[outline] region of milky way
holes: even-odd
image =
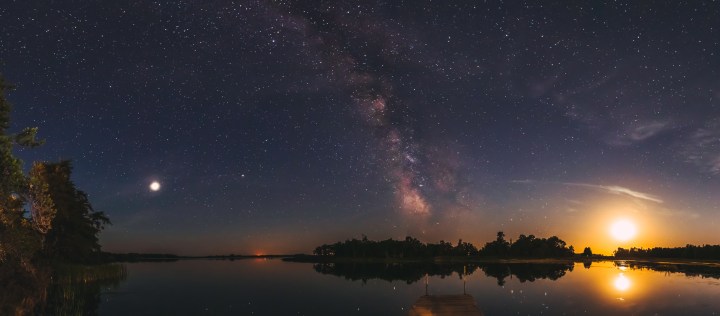
[[[10,0],[0,7],[0,73],[18,87],[9,97],[14,106],[12,131],[36,125],[46,145],[17,153],[27,165],[36,160],[73,159],[75,182],[114,223],[100,237],[107,250],[200,253],[306,252],[318,244],[364,235],[378,239],[417,236],[425,241],[449,240],[488,241],[501,229],[509,236],[525,233],[560,236],[570,243],[583,243],[603,219],[610,216],[634,216],[649,224],[637,236],[669,245],[678,242],[719,243],[711,233],[720,221],[720,30],[720,10],[714,1],[621,3],[607,1],[527,2],[365,1],[139,1],[87,2]],[[160,191],[147,190],[152,181],[162,182]]]

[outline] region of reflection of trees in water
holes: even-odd
[[[510,277],[516,278],[521,282],[533,282],[539,279],[545,279],[556,280],[564,276],[567,271],[572,271],[574,267],[574,263],[554,263],[550,264],[528,263],[514,263],[510,264],[493,263],[481,265],[481,268],[487,276],[497,278],[499,287],[505,284],[505,278]]]
[[[96,315],[100,302],[100,295],[103,288],[116,287],[126,278],[126,270],[124,265],[112,264],[108,265],[87,266],[71,265],[59,266],[54,269],[47,268],[17,269],[19,267],[0,267],[0,281],[3,285],[3,295],[0,295],[0,315],[23,315],[27,314],[48,315]]]
[[[637,269],[641,270],[645,269],[654,271],[670,273],[681,273],[689,277],[696,277],[720,279],[720,268],[716,266],[701,265],[695,264],[672,263],[662,262],[657,263],[655,262],[617,261],[613,263],[619,267],[627,267],[631,269]]]
[[[498,280],[498,285],[504,285],[507,277],[517,278],[521,282],[532,282],[538,279],[545,279],[556,280],[565,275],[568,270],[572,271],[574,263],[554,263],[550,264],[526,263],[495,263],[441,264],[429,262],[403,263],[371,263],[349,262],[336,262],[334,263],[314,263],[314,269],[319,273],[339,276],[349,280],[365,282],[370,279],[379,279],[389,281],[404,281],[409,284],[419,281],[424,275],[437,276],[444,278],[455,273],[462,277],[464,270],[469,275],[479,269],[483,271],[486,276],[493,277]]]
[[[410,284],[418,281],[426,275],[444,277],[449,276],[454,272],[461,276],[464,270],[464,265],[442,265],[429,262],[403,263],[376,263],[354,262],[341,262],[339,263],[317,263],[313,266],[316,271],[323,274],[328,274],[343,277],[348,280],[365,282],[370,279],[379,279],[389,281],[404,281]],[[470,274],[477,269],[477,266],[467,265],[467,272]]]
[[[25,267],[13,262],[7,262],[0,265],[0,306],[0,315],[23,315],[32,314],[33,309],[44,299],[46,293],[43,284],[49,283],[50,277],[49,270],[29,266]]]

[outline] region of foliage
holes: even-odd
[[[510,255],[514,257],[558,257],[571,256],[575,254],[566,246],[564,241],[555,236],[546,239],[544,238],[537,238],[533,235],[526,236],[521,234],[516,241],[510,245]]]
[[[4,265],[0,265],[0,283],[3,291],[0,297],[0,315],[96,315],[100,300],[100,294],[103,289],[116,288],[127,276],[126,266],[118,264],[96,265],[89,266],[79,265],[58,264],[53,266],[47,265],[38,266],[37,270],[30,272],[22,270],[11,269]]]
[[[96,259],[100,252],[100,247],[97,235],[110,221],[103,213],[94,211],[85,193],[77,189],[70,179],[72,168],[69,161],[64,161],[57,163],[34,163],[30,173],[30,196],[32,203],[32,218],[38,230],[44,233],[43,252],[48,257],[70,262],[86,262]]]
[[[397,258],[420,257],[449,256],[468,256],[477,255],[478,251],[472,244],[459,240],[455,247],[450,242],[441,241],[437,244],[425,244],[414,238],[408,237],[402,241],[390,239],[379,241],[370,241],[364,236],[361,240],[355,239],[348,240],[329,245],[325,244],[316,248],[313,253],[319,256],[348,257],[375,258]]]
[[[497,233],[497,237],[495,241],[489,242],[485,245],[481,251],[481,254],[489,256],[508,256],[510,248],[510,243],[505,240],[505,233],[501,231]]]
[[[537,238],[533,235],[526,236],[521,234],[515,243],[504,241],[504,232],[499,232],[495,241],[487,243],[483,249],[479,250],[472,244],[461,240],[454,246],[450,242],[441,241],[437,244],[429,243],[425,244],[414,238],[408,236],[403,241],[390,239],[379,241],[370,241],[364,235],[361,240],[353,239],[331,244],[325,244],[316,248],[313,253],[318,256],[346,258],[410,258],[448,256],[460,257],[479,256],[545,257],[561,257],[574,255],[572,247],[568,248],[565,242],[555,236],[548,238]]]
[[[593,255],[592,251],[590,247],[585,247],[583,251],[582,255],[586,257],[592,257]]]
[[[83,265],[62,265],[56,266],[52,281],[47,288],[47,299],[46,304],[36,306],[37,312],[47,315],[92,315],[97,313],[101,300],[100,294],[104,288],[117,288],[121,282],[127,278],[127,271],[125,266],[120,264],[111,264],[87,266]]]
[[[0,74],[0,282],[2,289],[0,296],[0,315],[48,314],[34,310],[45,303],[73,301],[73,292],[65,291],[55,298],[52,285],[60,289],[68,289],[60,284],[51,282],[61,280],[59,276],[64,275],[47,262],[89,262],[100,252],[97,235],[109,221],[104,214],[93,210],[85,193],[77,189],[70,179],[72,166],[66,161],[58,163],[34,163],[28,178],[23,172],[21,160],[12,155],[15,146],[32,148],[41,145],[44,141],[36,139],[38,128],[26,128],[16,134],[9,134],[11,106],[6,97],[6,93],[12,90]],[[75,307],[65,308],[63,303],[57,303],[61,308],[50,313],[55,315],[76,314],[89,314],[79,309]],[[31,209],[30,217],[26,216],[25,206]],[[99,291],[94,290],[89,293],[98,298]],[[85,272],[83,282],[91,281]]]
[[[27,266],[40,246],[38,234],[32,229],[32,225],[23,215],[24,195],[26,191],[26,179],[23,173],[21,161],[12,154],[13,147],[16,143],[16,136],[7,133],[10,123],[10,116],[11,106],[6,97],[5,93],[12,90],[11,86],[5,83],[4,79],[0,75],[0,263],[21,265]],[[34,132],[30,132],[22,138],[24,144],[33,143],[29,140],[34,138]]]
[[[13,146],[34,147],[41,145],[44,141],[36,139],[38,128],[26,128],[16,135],[9,134],[11,106],[6,97],[6,92],[13,90],[0,75],[0,264],[21,266],[29,272],[32,268],[32,262],[38,260],[85,262],[92,260],[100,251],[97,234],[109,223],[109,219],[101,212],[94,211],[85,193],[77,189],[70,179],[72,168],[69,161],[62,161],[58,163],[34,163],[28,177],[23,173],[21,161],[13,155]],[[25,217],[25,207],[28,203],[31,211],[31,218]]]

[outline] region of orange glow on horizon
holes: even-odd
[[[655,214],[657,206],[653,203],[647,203],[643,204],[625,199],[614,199],[602,201],[595,201],[592,206],[585,210],[582,220],[574,231],[569,232],[568,244],[574,244],[577,253],[585,247],[590,247],[594,254],[612,255],[617,248],[630,248],[634,247],[647,248],[672,245],[672,234],[661,227],[667,227],[668,223],[662,222],[663,218],[658,218]]]

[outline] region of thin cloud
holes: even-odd
[[[637,126],[634,128],[630,134],[630,138],[634,141],[642,141],[646,139],[650,138],[667,129],[670,125],[666,122],[660,122],[656,121],[654,122],[650,122],[646,124]]]
[[[585,183],[561,182],[543,182],[530,180],[526,179],[527,180],[510,180],[511,183],[527,184],[538,183],[543,183],[558,184],[568,186],[582,187],[596,189],[608,192],[608,193],[622,195],[658,203],[663,203],[664,201],[660,197],[646,193],[635,191],[631,189],[619,186],[613,185],[610,186],[606,185],[591,184]]]
[[[704,171],[714,175],[720,175],[720,118],[708,123],[703,127],[696,130],[684,143],[680,154],[684,156],[685,161],[694,164],[699,167]]]
[[[565,185],[572,186],[585,187],[603,190],[610,193],[615,194],[623,195],[659,203],[663,203],[663,200],[656,196],[649,194],[637,191],[631,190],[631,189],[619,186],[609,186],[592,184],[580,183],[562,183]]]

